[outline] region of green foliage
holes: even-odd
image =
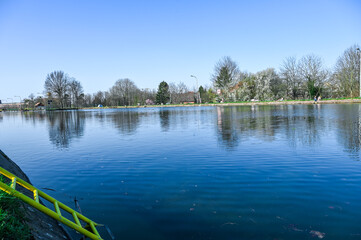
[[[213,103],[216,97],[216,95],[210,87],[208,90],[202,86],[200,86],[198,91],[199,91],[200,96],[202,103]]]
[[[207,94],[208,102],[213,103],[216,97],[216,95],[213,91],[212,89],[208,89]]]
[[[202,94],[206,93],[206,90],[202,87],[204,86],[200,86],[198,92],[199,90],[199,92],[202,97]]]
[[[170,100],[169,85],[164,81],[162,81],[159,85],[156,97],[156,103],[159,104],[165,104]]]
[[[249,75],[242,80],[239,85],[240,86],[238,90],[237,88],[236,94],[236,98],[241,101],[249,101],[254,98],[255,98],[256,92],[255,76],[253,75]]]
[[[31,238],[31,234],[29,228],[25,223],[25,219],[24,210],[21,206],[21,202],[16,198],[0,190],[0,240],[26,240]],[[3,181],[1,177],[0,176],[0,181]]]
[[[309,92],[309,96],[312,97],[320,95],[321,93],[322,88],[315,86],[314,81],[308,81],[307,83],[307,87]]]
[[[228,88],[232,83],[232,78],[229,69],[225,66],[221,68],[220,71],[219,75],[217,76],[214,83],[216,87],[221,88],[219,89]]]
[[[225,57],[219,61],[215,66],[214,70],[214,74],[212,75],[212,79],[213,85],[216,89],[217,90],[221,90],[221,95],[218,97],[221,99],[226,100],[232,97],[230,93],[231,88],[236,84],[239,78],[240,71],[237,64],[229,57]]]
[[[207,93],[206,89],[205,89],[201,86],[200,85],[198,92],[199,90],[199,94],[202,101],[202,103],[207,102],[208,102],[207,99]]]

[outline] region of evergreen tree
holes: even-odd
[[[214,68],[214,75],[213,73],[212,78],[213,86],[214,86],[216,90],[221,90],[222,94],[222,97],[229,98],[229,94],[230,88],[231,88],[236,84],[239,77],[240,71],[237,64],[229,57],[225,57],[218,62],[217,63]]]
[[[162,81],[159,85],[156,97],[156,103],[159,104],[163,104],[167,103],[170,99],[169,86],[165,81]]]
[[[206,96],[207,92],[206,89],[204,89],[201,85],[198,90],[199,92],[199,96],[201,100],[201,102],[205,102],[203,101],[206,100]]]
[[[233,80],[229,70],[226,66],[225,66],[221,68],[218,76],[216,76],[214,83],[216,87],[220,88],[221,89],[226,89],[232,86]]]

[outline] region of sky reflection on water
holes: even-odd
[[[89,216],[109,225],[118,238],[129,239],[317,239],[317,232],[325,234],[325,239],[359,239],[361,232],[358,221],[361,217],[361,186],[360,148],[361,126],[360,120],[361,104],[344,104],[338,105],[239,106],[235,107],[193,107],[171,108],[109,109],[54,112],[0,113],[0,148],[22,167],[36,186],[56,189],[53,195],[69,205],[73,205],[73,197],[77,196]]]

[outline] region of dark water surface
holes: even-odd
[[[79,200],[83,213],[98,222],[107,224],[118,239],[361,239],[361,171],[360,152],[361,130],[361,104],[343,105],[265,106],[158,108],[77,111],[37,113],[0,112],[0,148],[26,172],[36,187],[51,188],[57,191],[43,190],[73,208],[75,196]]]

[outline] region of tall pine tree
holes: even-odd
[[[169,86],[165,81],[162,81],[159,85],[156,97],[156,103],[159,104],[166,104],[169,100],[170,99]]]

